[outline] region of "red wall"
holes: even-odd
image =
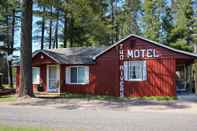
[[[168,49],[162,48],[144,40],[138,39],[140,38],[131,37],[123,42],[124,61],[141,60],[146,60],[147,66],[147,80],[143,81],[124,81],[125,93],[124,91],[125,96],[176,96],[175,74],[176,70],[176,65],[177,61],[183,62],[188,61],[192,61],[194,58],[178,53],[176,53]],[[99,56],[96,60],[96,64],[88,65],[90,70],[90,83],[85,85],[73,85],[65,84],[65,68],[72,65],[61,65],[60,80],[61,88],[61,92],[83,93],[88,94],[107,95],[120,96],[120,70],[119,49],[119,45],[118,45]],[[127,58],[126,54],[128,49],[149,49],[147,48],[155,49],[160,56],[157,58],[139,58],[137,59]],[[33,59],[33,66],[41,66],[41,78],[46,89],[46,64],[55,64],[55,61],[43,54],[37,54]],[[44,59],[41,59],[41,55],[44,55]],[[20,75],[16,75],[18,79]]]
[[[103,95],[110,95],[119,96],[119,63],[118,48],[113,48],[113,49],[109,51],[105,54],[98,58],[96,62],[96,88],[95,90],[96,94]]]
[[[91,94],[95,94],[95,84],[96,80],[95,71],[95,65],[86,65],[84,66],[89,66],[89,84],[81,85],[83,84],[76,85],[70,84],[66,84],[65,81],[66,77],[65,79],[66,75],[65,77],[65,71],[66,67],[70,66],[72,65],[61,65],[61,76],[60,74],[61,80],[61,92],[67,92],[76,93]]]
[[[146,60],[147,62],[147,80],[143,81],[124,81],[125,93],[124,91],[125,96],[175,96],[176,94],[176,85],[175,81],[176,65],[176,61],[180,59],[184,61],[192,60],[193,58],[186,55],[176,53],[168,49],[165,49],[158,46],[152,44],[152,43],[136,38],[132,37],[122,42],[123,43],[124,61],[141,60]],[[119,96],[119,82],[120,82],[119,78],[120,74],[119,63],[120,63],[119,58],[119,45],[117,45],[117,46],[111,49],[97,58],[96,65],[96,94],[108,95],[112,95]],[[149,48],[153,49],[154,48],[159,55],[159,57],[157,58],[139,58],[137,59],[127,58],[126,54],[128,49],[151,49]]]
[[[147,80],[138,82],[125,81],[125,95],[128,96],[174,96],[176,95],[175,76],[175,72],[176,68],[175,61],[174,59],[160,59],[156,60],[147,60]]]

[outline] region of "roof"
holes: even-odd
[[[54,49],[42,50],[38,50],[34,52],[32,57],[33,57],[39,53],[41,53],[41,52],[57,62],[57,63],[62,64],[94,64],[95,62],[92,58],[96,55],[106,49],[104,48],[94,48],[90,47],[86,48],[82,47],[77,47],[73,48],[60,48]]]
[[[180,50],[173,48],[170,47],[163,44],[161,44],[159,43],[148,39],[134,34],[131,34],[126,37],[120,40],[114,44],[110,46],[98,54],[93,57],[94,60],[96,60],[96,58],[103,54],[112,48],[116,46],[126,40],[130,38],[131,37],[133,37],[141,39],[151,43],[157,46],[170,50],[174,52],[183,54],[189,56],[193,57],[197,57],[197,54],[192,53]]]
[[[43,53],[60,64],[94,64],[96,59],[103,54],[114,47],[123,42],[131,37],[133,37],[138,38],[151,43],[155,45],[172,51],[176,53],[180,53],[188,56],[195,57],[197,58],[197,54],[192,53],[176,49],[170,47],[163,44],[158,43],[154,41],[147,39],[137,35],[132,34],[130,35],[129,35],[125,38],[108,47],[109,48],[102,48],[84,47],[66,48],[49,49],[45,50],[38,50],[34,52],[32,57],[34,57],[36,55],[41,52]]]

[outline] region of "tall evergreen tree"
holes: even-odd
[[[161,17],[161,22],[162,20],[161,27],[161,33],[160,37],[161,41],[160,42],[164,44],[169,45],[171,41],[172,38],[171,37],[172,30],[174,29],[174,23],[175,23],[173,19],[173,10],[174,6],[172,3],[171,5],[167,4],[167,0],[163,1],[165,2],[164,10]]]
[[[180,1],[176,1],[176,4],[175,27],[172,31],[171,36],[171,46],[175,48],[184,49],[182,50],[192,51],[192,44],[191,46],[192,40],[192,26],[193,18],[192,20],[193,15],[192,0],[182,0]]]
[[[194,52],[197,53],[197,1],[194,1],[193,4],[193,11],[194,9],[193,13],[193,17],[192,32],[192,37],[194,49]]]
[[[32,5],[33,1],[31,0],[23,0],[23,8],[22,23],[21,40],[21,56],[20,73],[21,76],[20,79],[19,97],[25,96],[26,95],[33,96],[32,81]]]
[[[160,41],[161,29],[161,24],[162,24],[161,20],[161,16],[163,12],[163,9],[165,4],[163,0],[156,0],[158,1],[150,0],[145,0],[144,3],[144,33],[145,37],[150,38],[148,39],[154,40],[159,42]]]

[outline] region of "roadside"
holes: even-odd
[[[105,99],[99,98],[101,99],[73,98],[17,98],[16,100],[16,97],[12,96],[11,99],[6,100],[2,101],[0,97],[0,106],[11,106],[33,108],[55,109],[74,110],[78,109],[83,110],[102,110],[123,111],[144,111],[153,112],[157,111],[166,112],[181,112],[196,113],[197,107],[197,96],[188,96],[185,98],[184,96],[180,96],[178,100],[161,100],[163,101],[155,100],[150,100],[134,98],[130,99]]]
[[[61,108],[63,109],[56,108],[48,109],[44,104],[42,108],[32,108],[33,106],[29,107],[25,106],[11,106],[7,107],[5,106],[1,106],[0,117],[0,123],[6,125],[18,127],[23,127],[28,128],[30,127],[47,129],[47,128],[51,129],[52,128],[59,129],[56,131],[67,129],[70,131],[101,131],[99,130],[106,131],[146,131],[185,131],[187,130],[192,131],[196,131],[197,127],[196,123],[197,119],[197,114],[192,112],[188,113],[184,112],[169,112],[165,111],[159,112],[161,111],[148,112],[144,110],[133,110],[127,111],[121,110],[117,111],[109,110],[104,110],[80,109],[79,108],[75,109]]]

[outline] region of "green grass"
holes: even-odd
[[[116,100],[116,101],[120,100],[120,101],[128,99],[129,98],[123,97],[125,98],[120,97],[110,96],[93,95],[87,94],[80,94],[68,93],[64,93],[63,98],[71,99],[75,98],[73,99],[77,98],[75,99],[80,99],[95,100]]]
[[[40,128],[36,127],[20,127],[12,126],[4,125],[0,124],[0,131],[72,131],[72,129],[57,128],[46,128],[38,127]],[[80,129],[77,130],[81,131],[85,131],[86,130]]]
[[[176,97],[168,96],[152,96],[136,97],[123,97],[107,96],[94,95],[84,94],[78,94],[68,93],[64,93],[63,97],[69,99],[74,99],[72,98],[80,99],[95,100],[107,100],[122,101],[135,99],[144,100],[152,100],[165,101],[176,100]]]
[[[148,100],[152,100],[165,101],[176,100],[177,99],[176,96],[145,96],[141,97],[128,97],[131,99],[135,99]]]
[[[14,87],[14,90],[16,86],[17,85],[13,84],[13,88],[11,88],[9,84],[2,84],[2,87],[5,89],[13,89]]]
[[[14,95],[6,95],[4,96],[0,96],[0,102],[5,102],[16,101],[16,96]]]
[[[18,127],[10,126],[0,125],[0,131],[54,131],[52,129],[40,128],[26,127]]]

